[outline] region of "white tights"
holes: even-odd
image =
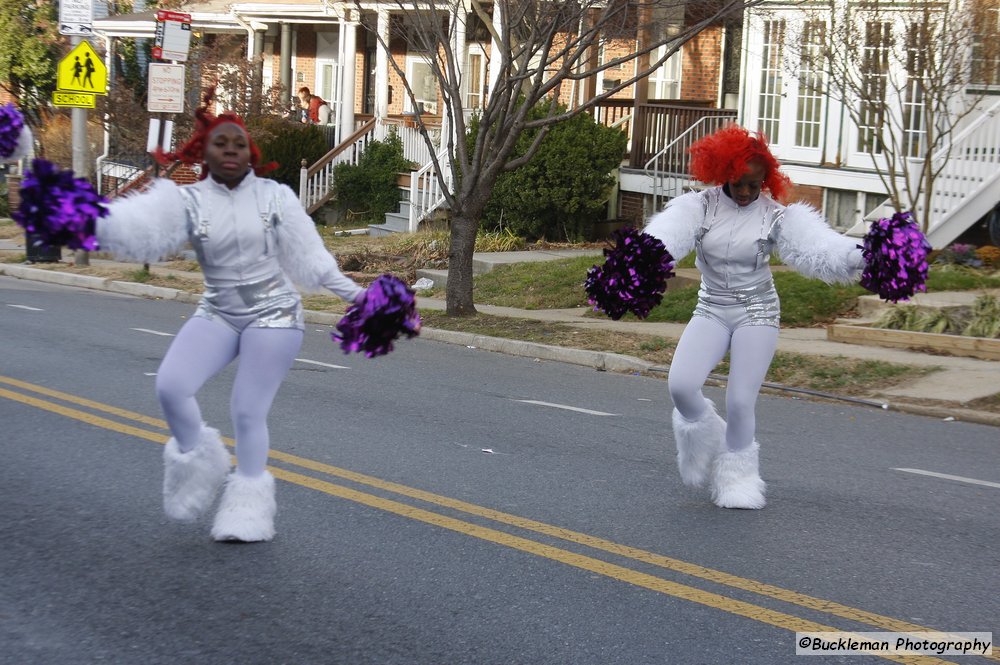
[[[730,369],[726,393],[726,444],[730,451],[743,450],[752,444],[755,434],[755,406],[758,395],[776,348],[779,331],[777,327],[758,325],[743,325],[731,330],[718,321],[702,316],[693,316],[685,329],[677,346],[668,376],[669,391],[675,407],[687,421],[699,420],[706,411],[702,390],[708,375],[729,350],[730,356]]]
[[[276,393],[300,349],[303,337],[302,330],[248,327],[238,334],[224,325],[196,316],[186,322],[171,345],[159,368],[156,381],[157,394],[170,429],[182,453],[193,449],[200,439],[202,416],[195,395],[202,385],[238,356],[240,360],[232,390],[230,408],[236,437],[237,471],[242,475],[250,477],[261,475],[266,468],[269,446],[267,416]]]

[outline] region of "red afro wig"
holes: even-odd
[[[195,131],[186,143],[175,152],[165,154],[159,147],[153,154],[154,158],[163,165],[168,165],[177,160],[186,164],[198,164],[202,166],[200,179],[206,179],[209,170],[204,162],[204,152],[206,143],[212,131],[217,127],[226,123],[236,124],[246,133],[250,151],[250,164],[256,175],[263,175],[277,168],[278,164],[274,162],[260,164],[262,156],[258,147],[251,138],[242,118],[232,112],[225,112],[215,116],[209,112],[208,107],[214,98],[213,91],[205,94],[203,105],[195,110]]]
[[[780,164],[770,151],[765,137],[758,133],[751,134],[748,130],[735,124],[731,124],[695,142],[689,150],[691,155],[690,170],[693,177],[702,182],[719,185],[737,180],[747,173],[751,162],[758,162],[764,165],[766,173],[763,186],[775,200],[782,201],[792,186],[790,179],[780,171]]]

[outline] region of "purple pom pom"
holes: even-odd
[[[74,178],[72,170],[62,171],[46,160],[34,159],[31,170],[25,172],[20,191],[21,202],[18,210],[12,213],[13,219],[29,233],[39,235],[42,243],[49,246],[63,246],[76,250],[94,251],[100,248],[96,236],[96,219],[107,215],[106,199],[95,192],[91,184],[83,178]]]
[[[24,120],[22,115],[18,109],[12,104],[8,104],[0,107],[0,159],[6,159],[12,156],[18,147],[22,131],[24,127]]]
[[[931,248],[926,238],[913,220],[910,212],[895,213],[891,218],[883,218],[874,222],[864,237],[863,255],[867,264],[862,274],[861,285],[886,300],[893,303],[911,298],[917,291],[926,291],[926,281],[929,267],[927,257]]]
[[[588,271],[585,288],[595,311],[603,311],[616,321],[629,311],[641,318],[645,318],[653,308],[661,302],[667,279],[673,276],[674,259],[659,239],[630,227],[615,232],[616,246],[612,249],[604,249],[605,261],[603,266],[594,266]]]
[[[414,291],[393,275],[385,274],[378,277],[364,293],[359,301],[349,307],[344,317],[336,324],[337,332],[332,333],[333,340],[339,343],[345,354],[352,352],[363,352],[369,358],[389,353],[393,348],[393,343],[401,334],[411,338],[419,334],[421,322],[419,314],[416,309]]]

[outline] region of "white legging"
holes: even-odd
[[[683,332],[673,357],[668,376],[669,391],[675,407],[687,421],[699,420],[706,411],[702,390],[709,374],[729,350],[730,356],[730,369],[726,393],[726,444],[729,451],[739,451],[751,445],[755,436],[755,406],[758,395],[776,348],[779,329],[773,326],[753,325],[742,325],[731,330],[717,320],[702,316],[693,316]]]
[[[169,348],[159,368],[156,381],[157,394],[170,429],[182,453],[193,449],[199,441],[203,419],[195,395],[202,385],[238,356],[240,360],[232,390],[230,408],[236,439],[237,471],[242,475],[252,477],[262,474],[266,467],[269,448],[267,418],[272,402],[302,343],[302,330],[248,327],[238,334],[224,325],[196,316],[185,323]]]

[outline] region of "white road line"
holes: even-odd
[[[349,369],[349,367],[344,366],[305,359],[299,358],[294,359],[299,362],[321,366],[330,368],[341,369]]]
[[[11,304],[7,304],[8,308],[9,307],[21,309],[32,311],[44,311],[43,309],[24,305]]]
[[[534,400],[513,400],[519,402],[544,406],[566,410],[600,416],[616,416],[621,414],[616,414],[587,409],[565,405]]]
[[[934,477],[961,482],[989,487],[1000,488],[1000,483],[986,481],[970,478],[918,469],[904,468],[893,468],[892,470]]]
[[[135,331],[147,333],[160,336],[164,336],[173,337],[175,334],[157,331],[148,329],[140,328],[129,328]]]

